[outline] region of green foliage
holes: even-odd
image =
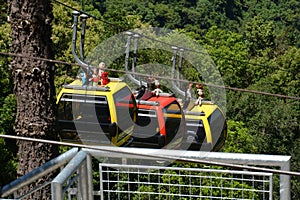
[[[55,59],[73,63],[74,61],[71,50],[72,32],[72,25],[73,21],[72,10],[69,9],[59,4],[53,4],[53,12],[54,18],[52,26],[52,36],[53,46],[55,57]],[[56,92],[60,90],[61,85],[65,83],[69,83],[76,75],[78,67],[74,67],[67,65],[56,64],[55,78]],[[75,8],[79,9],[79,5],[72,1],[68,1],[67,4]]]
[[[249,51],[247,47],[244,42],[243,36],[241,34],[233,32],[220,29],[214,26],[209,29],[205,35],[204,39],[202,42],[205,49],[207,49],[212,58],[220,71],[225,85],[229,85],[233,87],[247,87],[250,83],[248,75],[246,72],[248,66],[245,62],[238,62],[248,60],[248,53]]]
[[[13,124],[15,117],[16,107],[16,103],[15,96],[11,94],[7,96],[6,96],[4,100],[0,109],[0,133],[2,134],[6,133],[7,134],[14,134],[13,129]]]
[[[236,87],[299,97],[300,91],[300,49],[300,1],[260,1],[248,0],[244,1],[234,0],[209,1],[205,0],[197,1],[173,0],[112,0],[76,1],[68,0],[63,3],[78,9],[83,9],[102,20],[88,18],[87,23],[85,46],[86,55],[107,39],[123,31],[138,28],[153,26],[175,29],[193,38],[206,49],[218,68],[226,86]],[[292,170],[299,171],[300,155],[299,145],[300,141],[299,118],[300,108],[299,101],[242,92],[235,92],[227,90],[227,99],[228,136],[223,151],[227,152],[281,154],[292,156]],[[55,59],[70,62],[75,62],[71,52],[72,30],[73,17],[70,9],[53,2],[53,11],[54,19],[52,23]],[[0,56],[0,134],[14,134],[13,127],[15,112],[15,100],[12,94],[13,84],[9,64],[10,58]],[[10,175],[8,179],[0,178],[0,180],[12,180],[15,176],[15,152],[14,145],[7,140],[0,140],[1,168]],[[151,63],[169,65],[171,54],[165,51],[144,49],[139,52],[138,64]],[[7,5],[6,1],[0,1],[0,45],[1,51],[9,51],[11,30],[6,21]],[[67,65],[56,64],[56,71],[55,84],[58,92],[62,84],[72,81],[77,75],[79,67]],[[189,63],[185,62],[182,72],[189,81],[203,81],[200,73]],[[299,177],[292,177],[292,199],[299,199]],[[124,69],[124,57],[116,60],[110,67],[116,69]],[[141,186],[139,191],[156,190],[154,187]],[[179,36],[177,44],[186,44],[182,41]],[[82,28],[78,27],[78,37]],[[171,37],[165,37],[164,40],[169,41]],[[203,73],[207,72],[204,64]],[[203,57],[203,65],[207,58]],[[101,60],[106,59],[102,57],[97,59]],[[217,179],[214,184],[219,184]],[[168,181],[166,176],[164,181]]]
[[[1,87],[0,94],[0,107],[3,103],[3,101],[6,96],[11,93],[12,93],[12,79],[11,72],[9,68],[9,63],[10,59],[7,57],[1,57],[0,55],[0,89]],[[10,43],[10,36],[11,32],[9,24],[5,23],[7,24],[4,24],[0,25],[0,49],[5,52],[7,52],[9,51]]]
[[[13,128],[14,123],[15,119],[16,107],[16,102],[15,97],[12,93],[13,88],[11,72],[9,68],[10,57],[0,57],[0,119],[0,134],[15,135]],[[0,167],[4,173],[0,173],[0,185],[4,185],[15,179],[16,177],[17,157],[16,159],[17,149],[15,140],[0,139]],[[9,52],[10,44],[10,36],[11,32],[9,24],[5,23],[0,25],[0,49],[4,52]],[[4,6],[5,4],[0,3]]]
[[[17,157],[16,159],[17,149],[16,142],[15,140],[11,140],[5,139],[0,138],[0,150],[1,154],[0,159],[0,166],[1,170],[6,173],[0,173],[0,185],[4,185],[15,179],[16,177]],[[13,128],[13,124],[15,119],[16,107],[16,103],[15,96],[13,95],[8,95],[3,101],[2,105],[0,108],[0,134],[15,135]]]
[[[6,22],[7,14],[7,1],[3,0],[0,0],[0,6],[1,4],[0,11],[0,24],[2,24]]]
[[[300,65],[300,49],[294,47],[289,49],[282,55],[278,56],[276,61],[277,69],[272,75],[271,78],[273,82],[273,84],[277,86],[277,90],[276,91],[277,93],[281,93],[287,95],[295,96],[299,96],[300,92],[300,75],[299,71]]]
[[[264,51],[270,51],[269,53],[274,50],[275,46],[275,37],[276,39],[275,30],[275,26],[273,22],[264,20],[260,17],[256,16],[252,19],[251,19],[245,24],[245,28],[244,32],[246,44],[248,46],[249,50],[249,54],[252,56],[260,56],[264,55]]]
[[[63,6],[59,4],[54,4],[53,12],[54,18],[52,29],[53,33],[52,38],[54,44],[55,58],[58,60],[74,63],[74,60],[71,49],[72,35],[72,31],[73,19],[72,10]],[[104,28],[102,22],[91,18],[87,18],[87,27],[85,39],[85,51],[87,53],[97,45],[103,40],[103,36]],[[55,85],[58,93],[62,84],[68,83],[75,79],[80,67],[76,66],[57,64],[56,67]],[[79,47],[80,36],[81,30],[81,22],[79,17],[77,37],[77,41],[76,45]],[[67,2],[63,2],[70,6],[80,10],[80,4],[73,1],[69,1]],[[89,10],[92,14],[96,16],[100,16],[100,13],[94,10]]]
[[[243,10],[243,21],[248,21],[258,16],[262,19],[270,22],[271,21],[276,24],[276,34],[281,36],[286,39],[280,41],[282,42],[299,47],[300,43],[299,36],[299,30],[300,32],[299,25],[300,21],[299,20],[299,13],[300,5],[299,1],[288,1],[288,0],[277,2],[279,1],[259,1],[247,0],[242,4]]]
[[[274,99],[271,101],[262,96],[258,96],[254,98],[255,104],[255,109],[253,115],[246,124],[251,125],[251,130],[252,134],[258,138],[257,144],[260,148],[260,152],[265,153],[274,154],[278,154],[278,152],[285,155],[289,155],[292,145],[290,144],[300,136],[296,133],[299,133],[299,102],[294,102],[290,100],[285,101],[280,99]],[[259,88],[263,88],[262,86]]]
[[[221,150],[225,152],[238,153],[257,153],[258,151],[255,138],[250,134],[249,130],[245,125],[243,122],[237,122],[232,120],[228,120],[227,123],[228,127],[228,131],[226,141],[224,146]]]
[[[0,150],[1,154],[0,159],[0,165],[2,173],[0,173],[0,185],[3,186],[7,184],[16,179],[16,175],[17,164],[16,153],[13,153],[8,147],[7,142],[8,144],[7,140],[0,138]]]
[[[244,198],[259,199],[259,194],[251,191],[252,185],[246,182],[242,183],[236,180],[226,181],[225,182],[226,178],[232,178],[232,174],[223,173],[221,178],[219,173],[211,172],[200,172],[186,171],[182,170],[176,171],[170,170],[156,171],[149,171],[150,175],[140,176],[138,181],[140,182],[138,189],[137,187],[138,194],[133,194],[132,199],[169,199],[167,198],[176,199],[190,199],[185,195],[192,195],[204,197],[210,197],[210,196],[226,198],[226,197],[235,198]],[[239,190],[233,191],[220,188],[239,188],[250,189],[250,191],[244,190],[245,191]],[[158,185],[152,184],[146,184],[151,181],[155,183],[159,183]],[[123,181],[128,181],[125,176]],[[162,173],[162,175],[158,175],[158,173]],[[158,191],[161,195],[157,195]],[[194,186],[201,186],[199,187],[192,187]]]

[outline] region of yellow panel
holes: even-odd
[[[114,94],[118,91],[126,86],[127,86],[126,83],[119,81],[111,81],[105,86],[109,87],[109,91],[91,90],[82,90],[78,89],[62,88],[62,89],[57,97],[57,103],[58,105],[59,101],[63,94],[67,93],[72,94],[85,94],[95,96],[105,96],[107,99],[110,112],[111,119],[111,123],[116,122],[118,125],[117,121],[117,117],[115,105],[113,97]],[[132,131],[133,133],[133,127],[131,127],[119,135],[118,134],[113,138],[112,139],[112,143],[118,146],[120,146],[126,142],[131,136]],[[82,84],[81,80],[76,80],[69,84],[71,86],[82,86]]]

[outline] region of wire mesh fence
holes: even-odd
[[[100,179],[100,187],[101,199],[152,199],[168,199],[172,200],[181,199],[248,199],[272,199],[272,173],[267,173],[229,170],[171,167],[146,166],[138,165],[131,165],[109,164],[99,163]]]
[[[267,168],[255,168],[257,172],[250,171],[250,169],[221,166],[217,166],[195,163],[184,163],[172,163],[172,166],[157,166],[158,164],[162,165],[167,164],[156,160],[156,165],[146,163],[138,164],[142,158],[129,160],[123,152],[117,153],[110,153],[98,151],[84,150],[79,151],[75,148],[50,161],[44,165],[36,169],[24,176],[0,188],[0,199],[7,199],[15,198],[22,199],[24,196],[17,195],[19,190],[56,169],[61,168],[61,172],[50,182],[43,183],[41,187],[32,188],[35,192],[45,186],[51,184],[51,193],[52,199],[58,200],[69,199],[114,199],[126,200],[131,199],[135,200],[142,199],[177,199],[186,200],[199,199],[203,200],[210,199],[275,199],[290,200],[290,175],[278,174],[278,170],[267,170]],[[228,161],[242,163],[252,165],[261,165],[278,166],[287,173],[289,172],[290,161],[290,156],[251,155],[223,153],[222,154],[211,152],[208,156],[212,160],[221,158]],[[114,161],[119,160],[118,164],[107,163],[103,163],[99,160],[94,159],[92,163],[92,154],[96,158],[102,158],[107,161],[107,157],[112,158],[108,161]],[[161,153],[169,153],[173,155],[178,151],[166,152]],[[194,152],[188,152],[190,156]]]

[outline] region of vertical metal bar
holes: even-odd
[[[87,173],[87,165],[86,158],[85,160],[82,164],[79,170],[79,181],[80,185],[79,189],[80,188],[82,200],[88,200],[88,190]]]
[[[84,50],[85,33],[86,31],[86,21],[88,17],[87,15],[83,14],[81,14],[80,17],[82,21],[82,30],[81,34],[80,47],[80,56],[83,62],[85,61]]]
[[[174,79],[175,73],[176,62],[178,47],[173,46],[172,48],[173,50],[172,64],[171,73],[171,79],[172,79],[171,81],[173,89],[176,89],[174,90],[180,94],[180,95],[185,96],[185,92],[183,91],[179,88],[177,86]]]
[[[93,183],[92,168],[92,158],[90,154],[87,154],[87,178],[88,184],[87,182],[88,186],[88,198],[89,200],[93,200],[94,199],[93,190]]]
[[[84,163],[86,159],[87,152],[83,151],[80,151],[65,167],[54,179],[51,183],[51,189],[53,186],[54,191],[60,191],[62,192],[62,189],[59,190],[58,186],[60,183],[60,188],[77,170],[78,172],[78,167]],[[57,192],[54,194],[57,195],[59,198],[59,193],[58,195]],[[53,199],[55,199],[54,197]]]
[[[265,186],[266,188],[265,184],[266,186],[265,182],[266,176],[261,177],[263,178],[263,188],[262,186],[263,190],[262,188],[263,194],[263,199],[266,199],[266,194],[265,190],[266,192]]]
[[[127,39],[126,47],[125,58],[125,69],[127,73],[126,74],[129,79],[136,84],[136,85],[141,86],[141,84],[145,86],[147,86],[147,83],[142,81],[143,82],[141,82],[135,78],[135,77],[131,75],[133,74],[128,73],[129,71],[128,66],[129,62],[130,50],[131,44],[131,40],[133,33],[128,31],[127,33],[126,31]]]
[[[103,168],[100,162],[99,167],[99,171],[100,185],[100,196],[101,200],[104,200],[104,196],[103,187],[104,189],[103,184],[103,173],[102,175],[103,171],[102,168],[103,170]]]
[[[63,197],[62,184],[55,182],[51,184],[51,192],[52,196],[51,199],[54,200],[63,200]]]
[[[126,48],[125,53],[125,68],[126,72],[129,72],[128,66],[129,62],[130,52],[131,42],[131,38],[133,34],[134,33],[128,32],[126,32],[127,38]],[[136,84],[138,85],[139,83],[131,74],[127,73],[128,78]]]
[[[151,195],[150,194],[150,183],[151,185],[150,173],[148,173],[147,185],[148,189],[148,200],[152,200],[150,198]]]
[[[271,174],[269,177],[269,200],[270,200],[274,199],[272,198],[273,184],[273,177]]]
[[[135,34],[133,35],[134,39],[134,48],[133,57],[132,68],[132,72],[135,72],[135,68],[137,60],[137,56],[138,42],[139,35],[137,34]]]
[[[290,176],[288,175],[280,175],[280,199],[283,200],[289,200],[291,199],[290,192]],[[288,171],[290,171],[290,160],[288,160],[288,161],[281,165],[281,170]]]
[[[82,185],[80,177],[80,169],[77,169],[77,174],[79,175],[77,179],[77,199],[82,199],[82,188],[81,187]]]
[[[110,178],[109,177],[110,173],[113,173],[108,171],[111,171],[107,169],[107,166],[106,168],[107,181],[108,195],[108,200],[110,200],[110,195],[111,191],[110,184]],[[119,183],[119,178],[118,181]]]
[[[172,46],[173,51],[172,62],[171,74],[171,78],[174,79],[175,69],[176,64],[177,52],[178,48],[174,46]]]
[[[89,67],[87,64],[80,60],[76,53],[76,47],[77,33],[78,17],[80,13],[77,11],[76,11],[71,12],[73,13],[73,26],[72,43],[72,53],[74,57],[75,61],[81,65],[81,67],[85,67],[87,71]]]
[[[178,63],[177,78],[178,81],[177,84],[180,89],[181,84],[179,80],[181,80],[181,73],[182,65],[183,55],[184,49],[180,48],[179,51],[179,59]]]
[[[72,192],[68,192],[67,196],[68,194],[68,200],[72,200],[72,194],[73,196]],[[77,192],[77,191],[76,190],[76,192]]]
[[[128,192],[127,190],[128,199],[130,199],[130,174],[128,170],[129,170],[128,168],[127,173],[127,179],[128,177],[127,182],[127,186]],[[124,171],[127,171],[125,169],[125,168],[124,166]],[[119,171],[121,170],[120,168]],[[125,173],[127,172],[125,172],[123,172]]]
[[[115,173],[117,173],[117,180],[118,182],[117,187],[118,195],[118,199],[121,199],[120,195],[121,193],[120,189],[121,191],[120,181],[120,170],[119,170]]]

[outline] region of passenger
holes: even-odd
[[[91,81],[93,86],[97,86],[99,82],[101,79],[98,74],[100,73],[98,71],[100,70],[98,68],[94,68],[93,71],[92,79],[91,77],[89,80],[90,81]]]
[[[98,72],[98,76],[101,77],[103,72],[104,72],[105,64],[104,62],[100,62],[98,66],[99,71]]]
[[[198,98],[195,103],[197,105],[202,106],[202,101],[204,97],[203,88],[204,87],[200,84],[196,84],[197,91],[198,95]]]
[[[188,99],[188,100],[192,98],[192,91],[191,91],[193,84],[194,83],[190,82],[187,88],[186,95],[186,99]]]
[[[98,74],[99,79],[100,77],[99,82],[100,85],[105,85],[109,83],[108,74],[108,72],[104,71],[105,67],[105,63],[104,62],[100,62],[98,66],[98,71],[99,69]]]
[[[143,84],[142,86],[135,91],[134,90],[134,95],[136,99],[140,99],[145,93],[146,92],[146,88]]]
[[[79,79],[81,79],[82,85],[82,86],[88,84],[87,81],[87,75],[83,70],[82,73],[81,71],[77,77]]]
[[[156,89],[153,90],[152,93],[153,94],[156,96],[159,96],[159,92],[160,93],[164,92],[160,89],[160,84],[158,80],[155,80],[155,83]]]
[[[187,87],[185,94],[184,104],[183,102],[182,106],[184,110],[185,110],[189,108],[191,108],[191,106],[194,106],[194,103],[190,104],[192,97],[192,90],[193,82],[190,82],[188,86]]]
[[[151,77],[149,77],[145,80],[147,80],[147,90],[150,91],[152,86],[152,82],[153,83],[155,79]]]
[[[101,78],[100,83],[101,85],[105,85],[109,83],[108,72],[103,71],[101,74]]]

